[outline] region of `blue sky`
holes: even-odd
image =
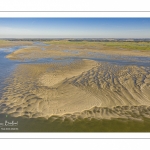
[[[150,38],[150,18],[0,18],[0,38]]]

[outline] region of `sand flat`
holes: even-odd
[[[44,46],[36,46],[18,50],[6,56],[7,58],[12,59],[20,60],[29,59],[49,58],[53,58],[70,57],[76,57],[81,58],[85,57],[87,58],[91,57],[91,53],[92,54],[94,58],[98,58],[102,55],[107,55],[118,58],[116,57],[127,56],[125,57],[132,56],[136,56],[150,57],[150,49],[148,50],[136,50],[136,46],[135,49],[127,49],[129,48],[124,49],[119,47],[115,47],[105,46],[102,44],[91,42],[75,43],[69,43],[66,41],[65,41],[61,43],[53,43],[49,42],[50,45]],[[44,50],[40,50],[43,49],[44,47]]]
[[[31,46],[33,43],[32,41],[12,41],[4,40],[0,40],[0,48],[10,47],[14,46],[23,45],[25,46],[26,45],[30,46],[29,45]]]
[[[118,55],[118,50],[98,50],[98,47],[85,43],[85,45],[74,45],[52,44],[48,46],[34,46],[18,50],[5,56],[9,59],[21,61],[24,60],[36,60],[45,58],[52,59],[52,62],[39,63],[38,62],[34,63],[30,62],[26,63],[18,64],[16,68],[12,73],[5,81],[6,87],[2,90],[4,90],[0,103],[0,113],[5,113],[15,117],[23,117],[36,118],[40,117],[47,118],[54,116],[65,118],[72,120],[79,118],[111,119],[112,118],[121,118],[141,120],[141,116],[149,118],[150,94],[150,70],[149,66],[142,66],[143,60],[142,61],[138,58],[134,57],[124,57],[124,55],[130,55],[135,56],[149,54],[149,52],[140,53],[125,51],[120,51]],[[135,64],[139,62],[142,64],[138,65],[133,65],[130,61],[134,60]],[[126,65],[122,64],[123,60],[130,63]],[[111,63],[112,60],[118,62],[116,63]],[[103,55],[104,53],[110,54],[108,55]],[[44,50],[40,49],[44,47]],[[146,60],[148,65],[148,60]]]
[[[70,114],[73,115],[77,112],[83,114],[78,116],[85,118],[85,117],[104,118],[128,118],[128,114],[124,113],[123,115],[119,115],[116,111],[114,113],[113,107],[121,106],[119,107],[128,106],[129,108],[132,106],[139,106],[143,105],[150,106],[150,96],[149,92],[150,88],[149,84],[150,78],[149,73],[146,69],[134,66],[122,67],[115,65],[98,63],[90,60],[81,60],[65,66],[60,64],[34,64],[26,65],[28,64],[21,65],[17,68],[11,78],[8,78],[9,86],[5,90],[5,92],[1,101],[1,106],[6,105],[6,107],[1,107],[1,113],[7,113],[13,116],[27,116],[31,118],[43,117],[48,118],[54,115],[62,116],[66,114]],[[103,111],[99,111],[100,115],[99,113],[93,114],[94,110],[93,111],[94,107],[99,107]],[[92,115],[87,116],[85,112],[92,109]],[[56,69],[54,71],[48,71],[51,67]],[[108,108],[103,110],[103,107]],[[123,112],[120,109],[120,114]],[[143,80],[142,75],[145,79]]]

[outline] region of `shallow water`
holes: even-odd
[[[46,44],[42,42],[37,41],[32,43],[34,44],[32,45],[36,46],[40,46],[41,48],[41,50],[45,50],[46,48],[42,46],[49,46],[49,44]]]
[[[80,52],[77,50],[63,50],[63,52],[67,53],[78,54]]]
[[[49,44],[46,44],[42,42],[37,41],[32,43],[34,44],[32,45],[43,46],[49,46]]]
[[[0,98],[1,98],[3,91],[4,87],[6,86],[5,82],[4,82],[6,78],[10,76],[13,71],[19,64],[24,64],[24,63],[28,64],[32,64],[47,63],[60,63],[65,65],[73,62],[74,60],[75,62],[75,58],[62,58],[64,59],[56,58],[46,58],[32,59],[34,60],[29,59],[29,60],[27,59],[23,61],[15,60],[11,60],[6,58],[7,55],[17,50],[22,49],[27,47],[31,47],[29,46],[14,46],[10,47],[0,48]],[[37,45],[40,46],[48,46],[48,44],[45,44],[41,42],[35,42],[34,41],[33,46]]]
[[[15,68],[17,66],[17,62],[9,60],[10,59],[5,58],[5,56],[12,52],[17,50],[21,48],[24,48],[24,46],[13,46],[15,47],[1,48],[0,49],[0,98],[3,91],[2,89],[4,88],[5,84],[4,85],[4,80],[8,77]]]
[[[141,57],[137,56],[128,56],[112,55],[105,54],[98,52],[100,53],[96,52],[88,52],[88,53],[91,57],[88,58],[91,59],[101,62],[107,62],[112,63],[118,65],[131,65],[144,66],[149,67],[150,65],[149,66],[150,62],[150,57],[146,57],[142,56]]]
[[[143,121],[139,121],[123,119],[113,119],[109,120],[105,119],[100,120],[94,119],[88,120],[90,119],[79,119],[72,122],[68,119],[65,119],[63,122],[59,119],[53,121],[52,118],[47,119],[41,118],[25,118],[21,117],[15,118],[8,115],[6,116],[5,114],[1,114],[0,117],[0,123],[5,123],[5,121],[11,122],[13,121],[18,124],[17,126],[7,127],[7,129],[4,127],[6,126],[0,126],[0,132],[150,132],[150,119],[144,118],[143,117]],[[2,130],[2,128],[5,129],[5,130]]]

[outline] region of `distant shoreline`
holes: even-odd
[[[79,41],[77,42],[82,41],[80,42],[84,41],[99,42],[107,42],[112,41],[110,42],[115,41],[113,42],[117,41],[116,42],[120,41],[125,42],[131,42],[129,41],[134,42],[132,41],[137,42],[142,42],[142,41],[146,42],[150,42],[150,38],[0,38],[0,40],[15,41],[50,41],[57,40],[61,40],[76,41],[74,42]]]

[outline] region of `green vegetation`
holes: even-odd
[[[0,47],[5,47],[10,45],[12,43],[10,41],[4,40],[0,40]]]
[[[133,50],[150,50],[150,42],[103,42],[100,44],[104,44],[102,45],[108,47],[117,48],[118,50],[118,48],[122,49]]]
[[[92,42],[84,41],[75,41],[61,40],[53,40],[51,41],[47,41],[43,43],[50,44],[56,44],[63,45],[61,44],[70,45],[82,45],[86,44],[87,45],[91,44],[91,43]],[[94,44],[98,42],[93,42],[92,44]]]
[[[0,40],[0,44],[10,43],[9,42],[9,41],[4,40]]]
[[[61,45],[68,46],[87,46],[84,48],[90,47],[107,49],[124,50],[138,50],[143,51],[147,50],[150,51],[150,42],[141,42],[143,41],[138,42],[132,41],[128,42],[122,41],[113,41],[103,42],[87,41],[77,41],[61,40],[54,40],[50,41],[47,41],[43,43],[50,44],[57,44],[63,46]]]

